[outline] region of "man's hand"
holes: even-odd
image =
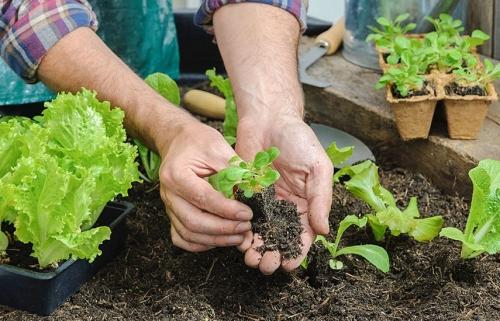
[[[291,201],[297,204],[303,228],[302,241],[303,247],[301,256],[291,261],[282,261],[279,252],[267,252],[262,255],[256,250],[263,243],[258,235],[247,235],[244,243],[239,246],[240,250],[245,251],[245,261],[247,265],[258,268],[265,274],[271,274],[281,266],[286,270],[292,270],[298,267],[306,255],[317,234],[327,234],[329,230],[328,218],[332,199],[332,181],[333,167],[324,150],[309,126],[304,123],[300,118],[292,117],[276,117],[268,123],[261,118],[243,119],[239,123],[236,148],[239,155],[247,160],[252,158],[255,153],[274,145],[279,148],[281,152],[279,158],[273,163],[282,176],[275,185],[277,197]]]
[[[252,216],[251,210],[246,206],[238,201],[227,199],[219,192],[215,191],[204,178],[209,176],[226,167],[229,159],[234,155],[234,151],[217,131],[196,121],[186,126],[174,137],[166,151],[160,151],[162,158],[162,165],[160,171],[161,195],[164,202],[171,222],[171,235],[174,245],[189,251],[197,252],[207,250],[213,247],[241,245],[244,238],[243,233],[251,230],[250,220]]]

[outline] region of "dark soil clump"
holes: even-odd
[[[473,87],[461,86],[456,83],[457,82],[452,82],[452,83],[446,86],[445,87],[445,91],[447,95],[452,95],[467,96],[471,95],[480,96],[487,96],[487,93],[485,89],[480,87],[481,86],[471,86]]]
[[[408,95],[403,97],[400,93],[396,88],[395,86],[391,86],[391,91],[393,96],[398,99],[407,99],[412,97],[421,96],[425,96],[431,94],[431,90],[429,89],[429,85],[427,81],[423,85],[422,89],[418,90],[411,90]]]
[[[262,253],[269,251],[279,251],[283,259],[293,259],[297,257],[301,254],[301,235],[303,230],[300,220],[300,215],[295,204],[289,201],[276,199],[274,186],[270,186],[259,193],[254,194],[251,198],[246,198],[240,190],[236,193],[236,199],[248,205],[252,210],[254,214],[252,221],[252,227],[253,231],[261,236],[264,243],[265,244],[256,249]]]

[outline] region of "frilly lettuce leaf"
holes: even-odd
[[[125,142],[126,136],[122,123],[124,115],[120,109],[111,109],[110,103],[98,101],[94,92],[83,89],[79,94],[59,94],[56,99],[46,104],[47,109],[33,121],[20,118],[14,118],[0,122],[0,198],[0,220],[13,223],[15,227],[15,235],[21,242],[33,244],[33,253],[42,268],[70,257],[92,260],[100,254],[99,245],[111,235],[108,227],[91,228],[99,216],[105,204],[119,194],[126,195],[133,181],[138,181],[138,172],[135,160],[137,153],[136,148]]]

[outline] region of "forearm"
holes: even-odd
[[[217,10],[214,15],[214,28],[217,41],[234,91],[240,119],[257,115],[260,117],[277,115],[297,117],[303,117],[303,96],[301,86],[298,80],[297,63],[297,50],[300,32],[300,24],[293,15],[279,8],[263,4],[249,3],[227,5]]]
[[[63,38],[47,52],[38,69],[38,77],[53,90],[74,92],[79,90],[83,87],[97,91],[100,99],[110,101],[113,106],[118,106],[125,111],[125,125],[128,131],[132,136],[139,137],[149,146],[163,152],[168,146],[174,134],[183,126],[194,121],[192,117],[177,107],[170,104],[147,85],[114,54],[99,38],[90,28],[79,28]]]

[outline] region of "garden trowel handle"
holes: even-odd
[[[341,45],[345,28],[345,20],[342,16],[335,24],[326,31],[317,36],[315,40],[316,43],[327,49],[326,54],[329,55],[334,54]]]
[[[187,110],[200,115],[215,119],[224,119],[225,103],[225,99],[208,92],[200,90],[192,89],[185,94],[183,98],[183,103]]]

